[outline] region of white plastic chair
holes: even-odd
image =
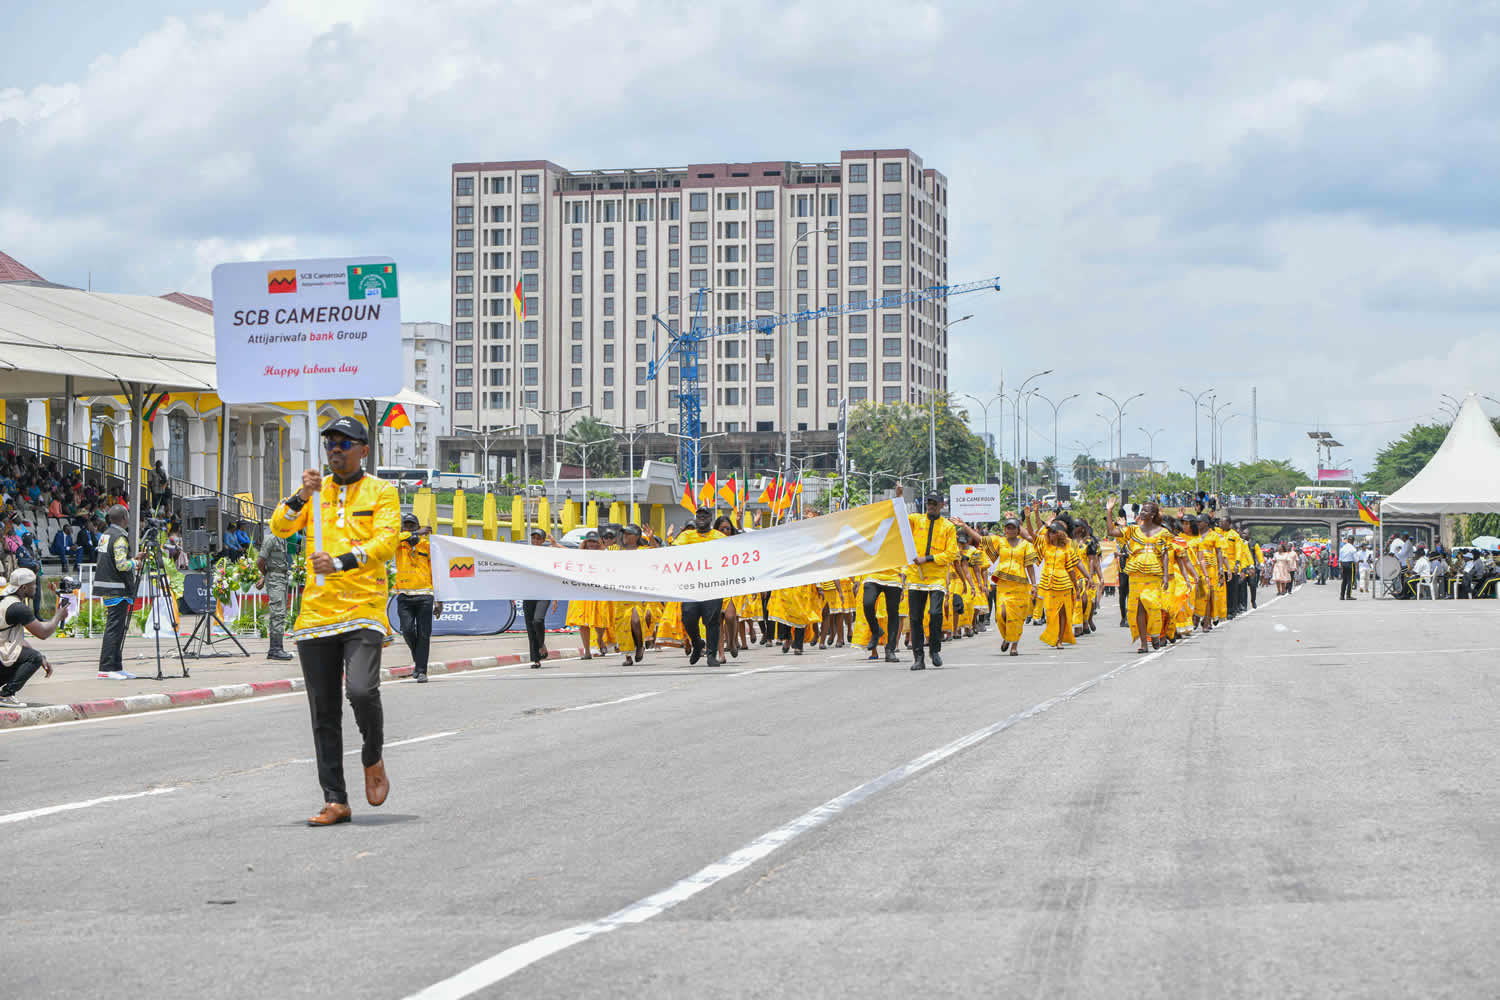
[[[1433,576],[1430,571],[1426,574],[1419,576],[1415,589],[1415,598],[1420,600],[1424,587],[1427,591],[1429,599],[1435,600],[1435,594],[1433,582]]]

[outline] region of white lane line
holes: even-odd
[[[649,691],[611,700],[588,703],[560,709],[551,714],[558,714],[582,711],[631,702],[659,695],[660,691]]]
[[[238,706],[261,704],[292,697],[305,698],[306,694],[302,690],[278,694],[256,696],[198,705],[193,705],[128,714],[12,728],[0,729],[0,738],[21,734],[45,732],[74,726],[170,716],[182,712]],[[448,675],[432,675],[446,679],[462,679],[468,676],[515,669],[526,664],[504,664],[486,668],[479,668]],[[391,686],[409,679],[395,682],[385,680],[384,685]],[[572,660],[578,657],[560,657],[560,661]]]
[[[1440,648],[1423,648],[1404,650],[1360,650],[1335,647],[1317,652],[1290,652],[1282,654],[1268,654],[1246,655],[1242,659],[1273,659],[1338,656],[1359,656],[1363,657],[1388,655],[1407,656],[1454,653],[1500,652],[1500,647]]]
[[[430,741],[458,734],[461,731],[444,731],[440,732],[393,742],[388,742],[383,745],[383,749],[387,749]],[[316,758],[296,758],[286,762],[290,764],[301,764],[316,763]],[[350,757],[358,755],[362,752],[359,747],[345,752],[343,756]]]
[[[0,815],[0,825],[34,819],[65,812],[73,811],[111,803],[145,797],[165,794],[177,791],[178,787],[167,787],[150,789],[142,792],[115,795],[39,808],[10,814]]]
[[[823,825],[864,800],[1014,726],[1069,701],[1112,678],[1168,654],[1170,646],[1122,664],[1045,701],[953,741],[830,800],[657,893],[637,901],[603,918],[563,929],[513,946],[413,995],[407,1000],[457,1000],[489,987],[554,954],[624,926],[644,922],[750,866],[786,844]]]

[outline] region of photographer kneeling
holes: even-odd
[[[27,706],[15,697],[39,668],[51,677],[52,667],[39,651],[25,642],[24,633],[28,632],[38,639],[45,640],[53,635],[66,616],[69,600],[65,595],[58,595],[56,612],[47,622],[39,622],[30,606],[37,589],[36,576],[30,569],[21,568],[14,572],[6,589],[0,592],[0,708],[22,708]]]

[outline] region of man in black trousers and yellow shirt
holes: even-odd
[[[301,490],[279,503],[271,521],[271,532],[281,539],[306,529],[307,581],[298,618],[289,637],[296,641],[310,706],[319,778],[325,801],[324,809],[306,821],[313,826],[330,826],[351,820],[343,770],[342,697],[344,687],[363,739],[362,752],[367,800],[373,807],[383,804],[390,788],[383,764],[383,714],[379,689],[382,648],[389,630],[386,609],[388,598],[386,564],[396,553],[401,518],[395,486],[365,474],[361,463],[368,453],[366,428],[351,417],[340,417],[324,428],[321,438],[331,476],[326,479],[316,467],[303,472]],[[311,499],[318,494],[322,527],[321,545],[315,543]]]

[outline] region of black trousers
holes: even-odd
[[[1341,584],[1340,589],[1340,599],[1353,598],[1355,585],[1355,571],[1356,567],[1353,562],[1340,563]]]
[[[722,598],[706,601],[684,602],[682,606],[682,618],[686,636],[696,649],[703,641],[699,636],[700,622],[706,634],[707,648],[713,656],[717,656],[720,634]]]
[[[1236,616],[1244,610],[1246,600],[1245,593],[1245,582],[1243,576],[1239,572],[1231,571],[1226,584],[1226,610],[1229,615]]]
[[[885,637],[886,652],[894,653],[898,636],[899,607],[901,595],[901,586],[892,584],[882,584],[875,582],[867,582],[863,584],[862,602],[865,619],[871,635],[871,648],[878,647],[882,633],[878,620],[877,611],[879,599],[883,594],[885,601],[887,622],[890,627]]]
[[[792,649],[802,650],[804,645],[805,627],[800,626],[794,627],[777,621],[776,626],[776,639],[783,642],[790,641]]]
[[[1258,589],[1260,582],[1260,569],[1258,564],[1252,571],[1247,581],[1246,587],[1248,594],[1250,606],[1252,608],[1258,607],[1257,599]]]
[[[363,739],[361,757],[364,768],[382,760],[383,736],[383,712],[379,688],[383,637],[379,630],[364,628],[323,638],[299,640],[297,646],[310,709],[319,780],[327,802],[348,803],[343,768],[342,699],[344,688]]]
[[[912,650],[920,656],[924,643],[932,653],[940,653],[942,641],[943,609],[946,594],[942,591],[928,591],[913,589],[908,593]]]
[[[523,616],[527,631],[530,659],[532,663],[539,663],[545,658],[542,652],[545,646],[546,630],[545,622],[552,602],[547,600],[523,600]]]
[[[11,696],[17,694],[29,680],[43,665],[43,655],[33,647],[25,646],[21,650],[14,664],[8,666],[0,665],[0,696]]]
[[[1121,619],[1122,624],[1127,621],[1129,582],[1128,574],[1121,568],[1117,575],[1118,579],[1117,589]]]
[[[99,672],[123,671],[123,644],[131,617],[131,600],[124,599],[106,609],[106,626],[101,647],[99,666]]]
[[[398,594],[397,607],[400,631],[414,659],[414,672],[422,676],[427,673],[433,622],[434,598],[430,595],[418,595]]]

